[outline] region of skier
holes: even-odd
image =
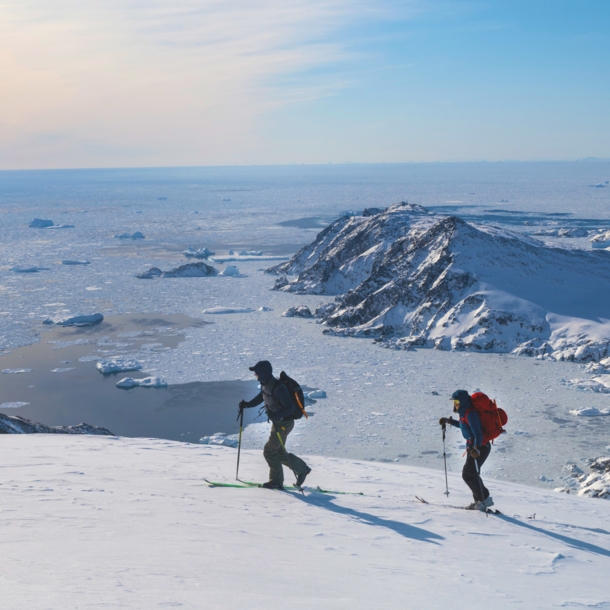
[[[443,417],[438,421],[441,426],[451,425],[460,428],[467,443],[467,457],[462,472],[462,478],[471,490],[474,500],[466,509],[471,510],[480,510],[485,511],[494,504],[493,500],[483,482],[480,476],[480,469],[491,452],[491,442],[483,443],[483,431],[479,415],[472,403],[470,395],[464,390],[456,390],[451,397],[454,404],[453,411],[459,415],[459,422],[451,417],[447,418]]]
[[[301,487],[311,470],[303,460],[285,449],[287,437],[294,427],[294,411],[298,408],[292,399],[286,385],[273,376],[273,371],[271,363],[267,361],[260,361],[248,369],[254,372],[261,385],[261,392],[250,401],[242,400],[239,404],[240,409],[255,407],[264,402],[267,417],[272,423],[270,436],[264,448],[264,456],[270,468],[269,481],[261,486],[270,489],[283,489],[284,474],[282,465],[286,465],[292,470],[297,478],[296,485]]]

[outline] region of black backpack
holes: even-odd
[[[296,407],[294,412],[293,419],[301,419],[304,414],[307,419],[308,415],[304,408],[305,404],[304,394],[300,385],[297,381],[288,376],[283,370],[279,376],[279,381],[286,386],[292,399]]]

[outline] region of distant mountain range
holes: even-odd
[[[551,247],[519,233],[488,225],[468,223],[458,217],[437,214],[417,205],[400,203],[383,210],[369,209],[360,216],[343,216],[321,232],[313,243],[301,249],[291,260],[268,269],[267,273],[280,275],[273,289],[296,293],[335,296],[334,301],[319,308],[315,315],[329,328],[324,332],[353,336],[371,336],[390,347],[403,348],[418,346],[487,352],[509,352],[559,360],[597,361],[610,355],[610,252],[605,250],[588,251]]]

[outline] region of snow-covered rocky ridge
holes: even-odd
[[[289,261],[271,268],[268,273],[281,274],[274,289],[301,294],[335,295],[335,301],[319,308],[317,314],[333,334],[374,337],[388,346],[403,348],[422,346],[448,350],[473,350],[485,352],[510,352],[559,360],[594,361],[610,356],[610,320],[603,318],[608,315],[607,296],[610,292],[610,252],[602,250],[586,251],[554,248],[515,232],[487,225],[470,224],[457,217],[434,214],[419,205],[401,203],[374,215],[341,218],[322,231],[313,243],[303,248]]]
[[[111,436],[114,434],[105,428],[82,423],[71,426],[49,426],[18,416],[9,416],[0,412],[0,434],[76,434],[99,435]]]

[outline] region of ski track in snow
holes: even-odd
[[[451,496],[444,498],[444,475],[413,467],[308,456],[312,471],[307,483],[325,488],[363,492],[363,496],[286,493],[259,489],[209,488],[202,478],[231,482],[235,473],[235,449],[147,439],[21,435],[5,437],[0,447],[0,462],[3,466],[0,570],[4,609],[127,607],[133,610],[166,607],[282,610],[289,608],[333,610],[422,608],[427,610],[480,607],[482,595],[488,608],[606,607],[610,600],[606,581],[610,554],[610,503],[591,501],[499,481],[488,481],[501,516],[447,508],[470,501],[459,475],[449,475]],[[245,480],[261,480],[267,472],[260,451],[242,452],[240,473]],[[424,497],[430,504],[418,503],[414,494]]]

